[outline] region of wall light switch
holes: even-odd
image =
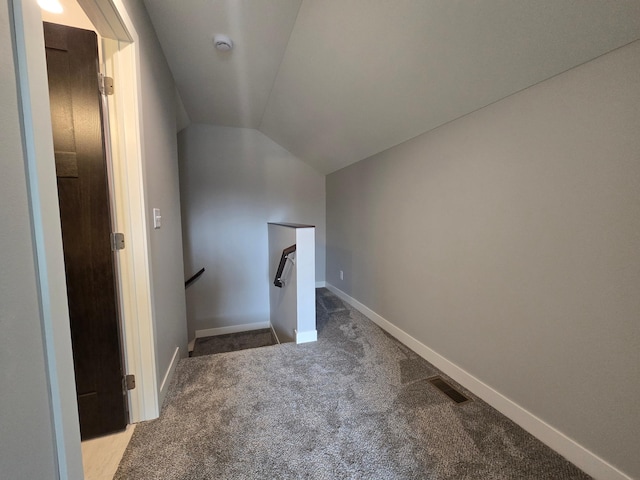
[[[162,219],[159,208],[153,208],[153,221],[154,229],[160,229],[161,227],[161,219]]]

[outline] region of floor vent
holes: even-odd
[[[435,376],[427,379],[430,383],[457,404],[461,404],[467,402],[471,400],[464,395],[453,387],[439,376]]]

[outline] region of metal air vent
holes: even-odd
[[[464,395],[452,386],[439,376],[435,376],[426,380],[430,383],[436,388],[453,401],[458,404],[462,404],[471,400]]]

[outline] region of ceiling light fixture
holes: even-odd
[[[51,13],[59,14],[63,12],[63,8],[58,0],[38,0],[37,3],[42,9]]]
[[[233,43],[229,36],[222,34],[216,34],[214,37],[214,44],[215,48],[221,51],[230,51],[233,47]]]

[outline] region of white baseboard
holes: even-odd
[[[200,330],[196,330],[195,334],[196,338],[208,337],[241,332],[261,329],[270,328],[271,326],[270,322],[258,322],[256,323],[246,324],[212,328]]]
[[[315,283],[315,288],[322,288],[327,286],[327,283],[324,281],[320,281]]]
[[[278,345],[281,344],[281,343],[277,334],[272,324],[270,324],[270,326],[272,334],[276,341]]]
[[[313,342],[317,341],[317,330],[313,330],[301,332],[294,330],[295,334],[295,340],[297,344]]]
[[[176,347],[174,354],[161,383],[159,395],[159,403],[160,409],[162,406],[167,392],[168,386],[177,366],[179,358],[179,347]]]
[[[469,373],[411,336],[363,304],[331,284],[327,283],[326,287],[340,298],[358,310],[391,335],[460,384],[488,403],[497,410],[584,471],[596,479],[609,480],[633,480],[633,479],[578,443]]]

